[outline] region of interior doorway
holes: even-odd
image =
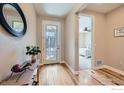
[[[82,70],[91,69],[92,63],[92,25],[93,21],[92,23],[92,17],[91,16],[83,15],[79,15],[79,70]]]

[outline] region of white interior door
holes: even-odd
[[[43,46],[43,50],[44,58],[43,56],[44,60],[43,59],[44,63],[45,64],[56,63],[60,62],[60,38],[59,34],[60,30],[60,26],[59,22],[49,21],[44,21],[43,24],[43,44],[42,42]]]

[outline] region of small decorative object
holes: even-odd
[[[16,82],[18,81],[21,76],[25,73],[27,69],[30,70],[32,70],[30,68],[31,64],[29,62],[25,62],[25,63],[21,65],[19,64],[15,64],[11,69],[12,73],[11,74],[6,80],[7,81],[11,78],[14,73],[19,73],[21,74],[17,77]]]
[[[85,27],[83,31],[90,32],[91,31],[90,27]]]
[[[32,85],[38,85],[38,81],[33,81]]]
[[[117,27],[119,28],[115,28],[114,31],[114,36],[117,37],[124,37],[124,27]]]
[[[27,50],[26,55],[32,55],[31,59],[31,63],[35,63],[36,61],[36,55],[39,55],[37,54],[42,52],[41,51],[38,46],[27,46],[26,48]]]
[[[20,65],[18,64],[14,65],[11,69],[11,71],[17,73],[17,72],[21,72],[22,70]]]

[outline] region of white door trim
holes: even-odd
[[[80,13],[79,13],[77,17],[78,17],[78,21],[77,19],[78,23],[78,26],[77,24],[78,28],[78,34],[76,34],[78,38],[77,40],[76,38],[76,42],[79,42],[79,34],[78,36],[79,32],[79,16],[90,16],[92,19],[92,25],[91,38],[92,38],[91,41],[91,53],[92,51],[91,56],[91,68],[93,69],[95,66],[95,54],[94,56],[95,52],[95,46],[94,41],[95,43],[95,39],[94,36],[95,38],[94,34],[95,36],[94,25],[95,25],[94,22],[94,16],[86,14]],[[76,53],[78,56],[75,57],[78,57],[77,59],[78,61],[78,66],[79,66],[79,44],[77,45],[78,47],[75,48],[78,48],[78,49],[75,50],[77,50]],[[79,68],[79,67],[78,67],[78,68]]]

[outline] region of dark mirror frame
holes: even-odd
[[[2,26],[3,26],[5,30],[14,36],[19,37],[21,37],[25,35],[27,28],[26,18],[25,17],[21,9],[17,3],[0,3],[0,22]],[[24,29],[20,32],[18,32],[11,28],[4,17],[3,10],[3,8],[5,4],[9,4],[15,8],[22,18],[23,23],[24,25]]]

